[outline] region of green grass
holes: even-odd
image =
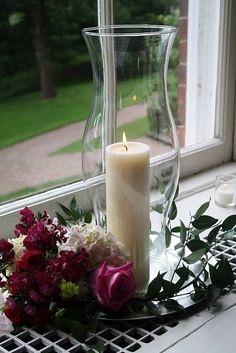
[[[125,131],[128,140],[144,136],[149,132],[148,122],[146,117],[145,117],[123,125],[117,129],[117,141],[121,141],[122,139],[122,132]],[[59,149],[58,149],[50,154],[50,156],[52,156],[58,154],[66,154],[71,153],[80,152],[82,147],[82,139],[80,139],[76,141]]]
[[[92,92],[92,82],[80,82],[82,83],[65,86],[58,88],[57,97],[46,100],[41,100],[38,92],[11,97],[0,102],[0,149],[31,138],[74,122],[80,122],[88,117],[91,102]],[[136,103],[141,103],[147,93],[143,91],[143,81],[141,77],[137,77],[122,83],[124,84],[118,86],[117,96],[122,98],[122,107],[132,104],[132,98],[136,96]],[[176,88],[175,84],[176,78],[172,73],[171,78],[170,93],[175,92]],[[175,93],[171,100],[176,101]]]
[[[8,99],[0,103],[0,123],[1,127],[0,132],[0,149],[31,138],[45,132],[50,131],[68,124],[81,121],[87,118],[90,106],[92,91],[92,82],[78,84],[62,87],[58,89],[57,97],[49,100],[40,100],[38,92],[36,93],[27,94]]]
[[[53,180],[44,184],[39,185],[32,187],[28,187],[6,194],[0,195],[0,203],[5,203],[3,202],[9,201],[34,194],[38,194],[40,192],[64,185],[67,184],[77,181],[81,180],[82,176],[72,176],[74,177],[70,177],[62,179],[57,180]]]

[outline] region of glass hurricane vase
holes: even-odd
[[[167,91],[167,72],[169,59],[172,46],[176,33],[176,28],[169,26],[145,25],[116,25],[100,27],[84,28],[83,33],[90,56],[92,65],[94,89],[91,111],[84,132],[82,148],[82,170],[97,223],[103,226],[108,222],[108,229],[115,233],[121,228],[126,233],[122,239],[131,253],[132,260],[136,267],[136,277],[141,273],[138,284],[140,291],[145,290],[149,279],[149,255],[156,257],[164,253],[165,247],[165,227],[168,213],[177,187],[179,175],[179,147],[175,123],[170,108]],[[110,147],[115,144],[121,149],[112,166],[108,159]],[[149,211],[154,208],[159,211],[155,213],[151,234],[150,232]],[[122,142],[123,131],[125,132],[128,142]],[[110,183],[107,173],[112,173],[113,184]],[[111,223],[109,220],[110,212],[114,215]],[[123,156],[125,161],[121,163]],[[141,274],[143,268],[145,274]]]

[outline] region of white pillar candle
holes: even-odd
[[[150,154],[148,145],[136,142],[127,142],[123,143],[117,143],[107,146],[106,151],[106,192],[107,230],[116,236],[125,246],[131,255],[131,259],[133,263],[134,273],[137,283],[137,292],[141,292],[145,290],[148,284],[149,278],[149,241],[150,219],[149,211],[150,195],[149,174]]]
[[[232,204],[234,197],[234,192],[232,188],[226,183],[222,184],[220,184],[215,193],[215,199],[216,203],[222,206],[227,206],[231,204]]]

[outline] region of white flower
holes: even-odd
[[[81,232],[83,225],[73,225],[70,230],[67,234],[68,238],[66,242],[61,245],[60,250],[71,250],[76,251],[84,245],[85,239]]]
[[[125,249],[122,243],[115,238],[111,233],[107,233],[103,228],[97,225],[91,224],[86,224],[82,223],[78,225],[72,226],[68,233],[68,238],[66,242],[61,246],[61,250],[70,250],[77,251],[83,248],[89,253],[90,257],[90,269],[93,269],[104,261],[105,261],[110,265],[118,266],[123,264],[129,260],[129,253]]]
[[[23,252],[25,249],[25,248],[23,244],[24,238],[25,240],[25,235],[21,235],[17,238],[13,238],[9,240],[13,245],[13,249],[15,253],[15,256],[17,260],[21,257]]]
[[[13,329],[14,329],[11,321],[6,317],[4,313],[0,313],[0,336],[4,334],[6,334],[6,335],[13,331]],[[2,309],[6,300],[6,296],[0,290],[0,308]]]

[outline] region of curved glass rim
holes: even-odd
[[[138,24],[133,24],[131,25],[107,25],[103,26],[89,27],[82,29],[82,33],[91,36],[96,36],[100,37],[105,36],[115,37],[128,36],[151,36],[158,35],[175,33],[176,31],[176,27],[172,26],[164,25],[160,25]],[[120,31],[110,32],[101,32],[104,30],[110,30],[125,29],[128,31],[119,32]],[[128,30],[137,29],[144,30],[141,32],[132,32]]]

